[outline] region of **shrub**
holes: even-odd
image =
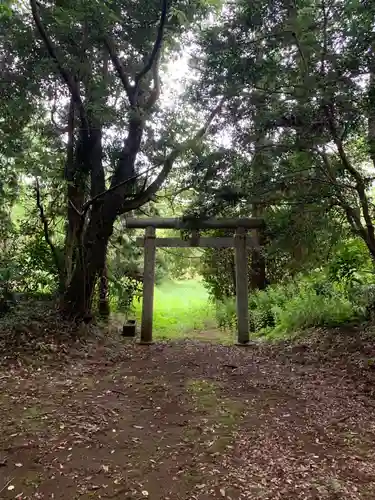
[[[371,307],[375,304],[375,286],[366,286],[350,283],[345,280],[336,284],[319,275],[314,281],[302,279],[284,284],[271,285],[265,290],[252,293],[249,300],[250,329],[258,335],[271,336],[284,336],[311,327],[333,327],[370,316],[372,311]],[[220,327],[233,329],[236,324],[236,311],[234,298],[217,302],[217,319]]]
[[[352,321],[357,318],[357,311],[351,302],[347,299],[339,295],[326,296],[317,294],[313,289],[308,289],[286,302],[283,308],[276,308],[276,314],[277,318],[275,327],[271,334],[278,335],[283,335],[288,334],[311,327],[319,327],[323,326],[332,327]]]
[[[274,328],[277,323],[277,311],[283,308],[286,302],[298,293],[298,287],[293,281],[285,285],[271,285],[265,290],[257,291],[250,296],[249,305],[251,326],[252,330],[257,332],[265,329]]]
[[[220,301],[216,301],[216,320],[219,328],[225,330],[235,330],[237,321],[236,316],[236,304],[234,298],[225,298]]]
[[[363,282],[363,273],[369,274],[369,271],[373,270],[373,264],[370,258],[369,253],[364,242],[356,237],[351,239],[345,240],[337,245],[333,254],[327,267],[327,275],[329,280],[335,282],[351,282],[355,281],[359,282]]]

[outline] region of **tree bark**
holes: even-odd
[[[113,232],[114,223],[124,204],[124,200],[129,193],[129,185],[124,184],[117,189],[112,190],[103,198],[98,198],[92,206],[89,220],[82,236],[81,242],[78,242],[78,250],[75,268],[64,295],[62,307],[63,313],[68,317],[78,319],[90,318],[94,292],[98,279],[102,274],[105,267],[108,242]],[[128,135],[110,187],[115,187],[126,180],[134,177],[134,165],[141,144],[143,133],[143,122],[135,118],[130,120]],[[99,143],[94,141],[91,145],[91,150],[86,153],[92,155],[91,169],[92,181],[96,186],[104,182],[104,173],[102,177],[99,165],[95,165],[99,152]],[[95,195],[102,191],[92,188],[91,194]],[[99,134],[96,140],[99,141]]]
[[[65,242],[64,247],[65,251],[64,274],[65,272],[63,288],[65,289],[71,278],[74,262],[74,249],[76,246],[77,233],[80,221],[79,212],[82,206],[84,199],[84,194],[77,181],[78,179],[76,173],[78,172],[77,157],[77,152],[79,148],[74,136],[75,132],[75,105],[72,98],[70,104],[68,118],[68,138],[67,153],[64,176],[67,186],[67,220]],[[82,140],[82,136],[77,139]]]
[[[92,215],[85,233],[83,242],[78,250],[78,256],[72,278],[65,292],[62,309],[64,314],[69,318],[82,319],[91,317],[91,311],[94,292],[98,277],[102,274],[105,264],[108,241],[113,231],[113,224],[109,221],[104,224],[101,215],[101,210],[96,210]]]

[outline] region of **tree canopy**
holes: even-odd
[[[98,282],[101,287],[100,299],[105,306],[108,289],[108,259],[126,262],[126,272],[135,277],[139,256],[132,243],[132,232],[126,229],[125,218],[128,213],[151,213],[176,211],[181,215],[208,217],[215,215],[264,216],[268,228],[261,237],[264,251],[252,253],[250,286],[258,288],[313,270],[327,262],[339,241],[353,237],[362,240],[372,261],[375,257],[373,186],[375,162],[375,110],[374,7],[371,3],[305,0],[289,2],[195,0],[115,1],[32,1],[1,3],[0,62],[2,72],[0,106],[0,154],[1,224],[6,237],[3,260],[8,263],[16,241],[22,241],[30,248],[40,248],[39,255],[47,253],[60,298],[60,307],[66,316],[83,318],[91,314]],[[205,251],[202,263],[210,283],[220,267],[227,269],[225,289],[234,290],[229,284],[232,254]],[[179,59],[189,67],[186,81],[180,82],[179,97],[164,99],[171,79],[170,61]],[[23,204],[22,224],[15,221],[14,209]]]
[[[265,213],[272,221],[276,216],[278,227],[285,219],[295,235],[302,233],[301,227],[309,227],[308,236],[322,230],[322,225],[332,234],[336,222],[347,226],[364,240],[370,252],[374,257],[374,241],[372,187],[374,167],[374,101],[374,60],[373,47],[374,39],[373,8],[360,2],[326,2],[304,1],[291,3],[243,2],[239,1],[227,5],[215,24],[201,32],[199,48],[195,56],[200,76],[191,88],[191,101],[205,106],[213,97],[224,96],[226,100],[221,115],[221,136],[229,137],[230,147],[218,147],[200,160],[200,177],[194,176],[198,203],[211,212],[230,209],[252,213]]]
[[[176,159],[201,138],[218,110],[216,102],[208,114],[208,120],[196,134],[176,145],[163,122],[163,111],[158,106],[161,84],[161,67],[167,55],[179,50],[179,37],[208,13],[210,2],[165,2],[127,2],[44,2],[30,1],[27,5],[10,2],[2,26],[2,64],[5,68],[2,130],[5,146],[4,157],[15,167],[16,157],[25,162],[31,157],[32,161],[24,170],[26,175],[36,177],[37,203],[46,239],[58,269],[63,308],[68,315],[85,315],[90,309],[96,281],[104,269],[108,243],[118,217],[149,202],[165,180]],[[65,184],[66,222],[65,241],[61,259],[49,232],[40,194],[41,187],[58,190],[62,180]],[[33,142],[25,146],[24,140]]]

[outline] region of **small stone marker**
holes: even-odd
[[[123,325],[122,336],[126,337],[131,338],[135,337],[136,333],[136,320],[129,320]]]

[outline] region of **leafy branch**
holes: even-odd
[[[135,198],[126,202],[123,207],[122,213],[137,209],[149,201],[159,189],[167,177],[173,166],[174,162],[180,154],[187,151],[193,147],[198,141],[202,139],[207,132],[212,122],[222,108],[225,98],[222,98],[214,109],[212,110],[205,123],[198,131],[193,138],[188,140],[182,144],[178,145],[163,161],[164,165],[156,180],[147,188],[142,190]],[[145,172],[132,176],[100,193],[93,197],[84,204],[80,212],[70,199],[69,203],[79,216],[84,217],[91,206],[100,199],[105,197],[116,190],[144,175]],[[158,165],[153,168],[157,168]]]

